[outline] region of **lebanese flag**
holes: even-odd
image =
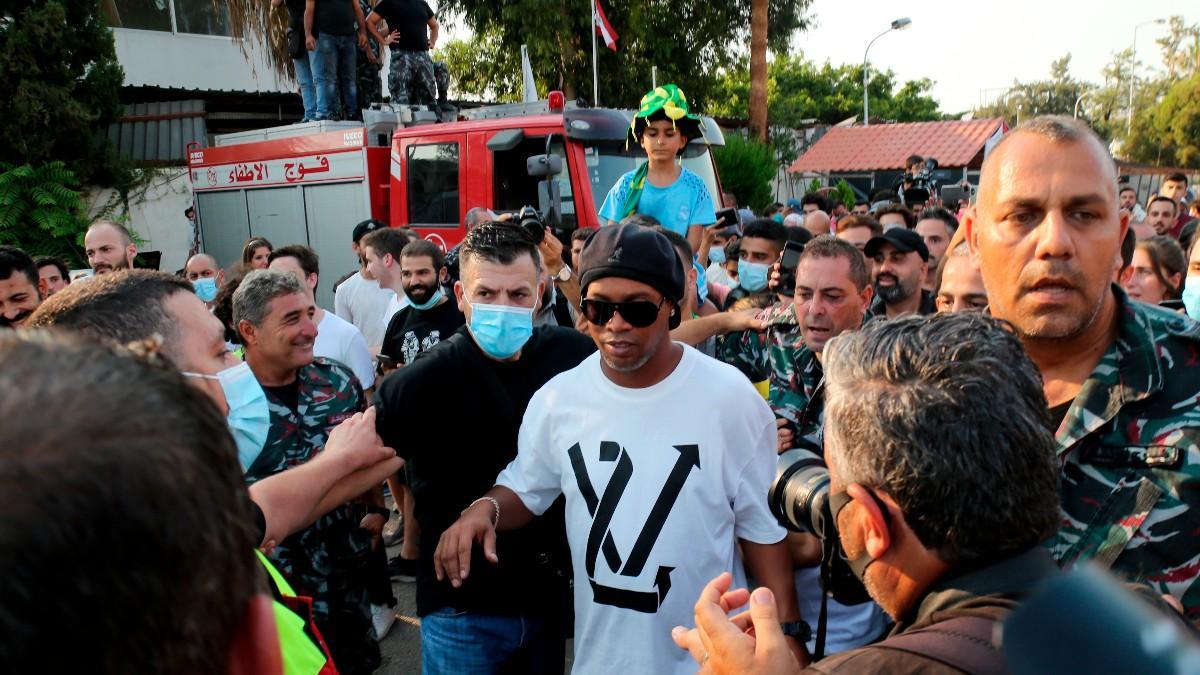
[[[596,31],[601,37],[608,48],[617,52],[617,42],[618,36],[605,14],[598,0],[596,0],[594,22]]]

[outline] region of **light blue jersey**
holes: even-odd
[[[672,185],[664,188],[656,187],[646,180],[636,212],[656,218],[665,228],[686,237],[688,227],[692,225],[709,225],[717,223],[711,196],[703,180],[695,173],[683,168],[680,175]],[[609,192],[599,212],[600,218],[618,223],[621,219],[621,211],[635,171],[630,171],[622,176]]]

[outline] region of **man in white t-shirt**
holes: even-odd
[[[565,494],[565,519],[575,575],[574,673],[692,673],[696,665],[676,648],[670,634],[675,622],[693,618],[693,595],[727,564],[742,577],[738,546],[754,579],[774,592],[787,633],[796,636],[803,632],[794,598],[790,557],[784,545],[785,532],[768,510],[766,496],[776,465],[775,421],[769,409],[748,381],[736,370],[670,339],[669,330],[679,322],[679,305],[686,288],[682,265],[666,236],[632,224],[601,228],[582,249],[580,265],[582,308],[599,352],[551,380],[532,397],[520,428],[517,458],[498,476],[496,486],[464,511],[459,521],[442,535],[435,557],[435,572],[456,586],[468,577],[473,544],[480,541],[487,560],[504,565],[495,555],[496,531],[519,528]],[[791,647],[801,655],[801,645],[793,638]]]
[[[391,290],[394,294],[380,318],[383,334],[386,335],[386,330],[395,314],[411,304],[403,288],[403,276],[401,265],[402,251],[411,239],[397,228],[386,228],[369,233],[361,240],[360,245],[369,273],[377,280],[381,288]]]
[[[328,358],[339,362],[350,368],[366,392],[374,386],[375,378],[374,362],[364,337],[354,325],[317,306],[313,319],[318,331],[313,350],[315,356]],[[301,245],[291,245],[274,249],[270,256],[269,270],[294,274],[304,285],[312,302],[319,279],[319,258],[311,248]]]
[[[360,270],[337,285],[334,294],[334,311],[337,316],[351,323],[361,332],[369,347],[374,353],[382,343],[385,327],[379,319],[386,311],[395,294],[391,289],[381,287],[377,280],[371,275],[362,252],[360,244],[362,239],[371,232],[388,227],[384,222],[372,219],[361,222],[354,227],[352,249],[360,262]]]

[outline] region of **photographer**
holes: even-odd
[[[1026,597],[1037,583],[1057,573],[1054,563],[1040,543],[1053,533],[1059,524],[1058,472],[1039,374],[1015,337],[1002,323],[979,314],[959,313],[874,322],[832,340],[825,348],[828,486],[805,504],[810,520],[822,512],[836,531],[844,559],[872,596],[897,622],[884,641],[830,657],[811,667],[809,672],[993,672],[1005,666],[993,640],[995,625]],[[799,670],[781,635],[771,592],[730,590],[730,577],[725,573],[706,586],[695,608],[697,629],[672,631],[675,642],[716,673],[779,673]],[[728,619],[725,612],[750,601],[750,612]]]

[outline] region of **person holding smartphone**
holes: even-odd
[[[694,250],[700,249],[703,227],[717,223],[712,197],[701,177],[681,166],[682,154],[690,140],[702,137],[702,122],[699,116],[690,114],[684,93],[675,84],[665,84],[650,91],[642,99],[629,131],[629,137],[646,151],[647,162],[622,176],[608,193],[599,212],[601,223],[612,225],[635,213],[653,216],[666,228],[685,237]]]

